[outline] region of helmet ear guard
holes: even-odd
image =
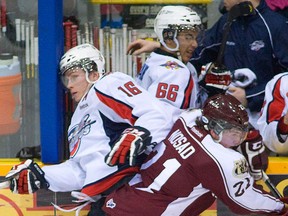
[[[164,41],[167,40],[173,40],[175,37],[176,30],[172,29],[164,29],[162,34],[163,36]]]

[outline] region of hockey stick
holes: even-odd
[[[262,179],[264,182],[268,187],[273,195],[277,198],[282,198],[282,195],[281,194],[276,187],[270,180],[270,179],[267,174],[263,171],[262,172]]]
[[[220,48],[218,54],[216,61],[214,63],[215,67],[219,67],[222,66],[223,68],[222,63],[226,44],[230,30],[233,20],[234,20],[239,17],[244,16],[245,16],[256,13],[251,2],[249,1],[244,1],[246,2],[242,2],[233,6],[228,13],[228,17],[226,22],[224,26],[224,30]]]

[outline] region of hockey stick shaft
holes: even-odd
[[[243,2],[242,2],[233,6],[228,13],[228,17],[226,22],[224,26],[223,36],[222,38],[220,47],[216,61],[214,63],[215,66],[217,67],[221,65],[223,60],[224,53],[226,46],[226,45],[233,20],[241,16],[246,16],[255,13],[255,11],[251,2],[247,1]]]
[[[281,198],[282,196],[281,194],[276,187],[271,181],[267,174],[263,171],[262,172],[262,179],[268,187],[269,188],[271,193],[277,198]]]

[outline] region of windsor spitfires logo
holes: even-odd
[[[175,70],[180,68],[184,68],[183,67],[174,61],[168,61],[164,64],[163,64],[159,66],[163,66],[167,68],[168,69],[173,69],[171,70],[175,69]]]
[[[90,133],[91,127],[91,125],[95,123],[96,121],[94,120],[93,122],[90,118],[89,120],[90,116],[89,114],[86,114],[81,120],[79,124],[77,124],[69,131],[68,136],[68,140],[70,148],[70,156],[71,158],[75,156],[79,149],[81,142],[82,137]]]
[[[261,40],[257,41],[255,41],[251,44],[250,45],[251,50],[254,51],[259,51],[260,49],[265,47],[265,43]]]

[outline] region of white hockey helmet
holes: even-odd
[[[177,51],[179,47],[178,40],[176,40],[177,32],[178,31],[185,30],[189,30],[191,29],[196,31],[200,31],[202,27],[202,23],[200,18],[199,16],[195,11],[188,7],[184,6],[164,6],[158,13],[154,21],[154,30],[156,34],[159,39],[160,43],[170,50],[173,51]],[[164,40],[168,38],[174,40],[177,46],[175,49],[168,48],[166,45]]]
[[[65,53],[62,57],[60,63],[60,75],[64,75],[66,71],[72,68],[73,67],[80,67],[85,71],[87,75],[92,71],[95,70],[99,72],[100,76],[105,72],[104,65],[105,67],[105,61],[103,56],[99,50],[97,48],[90,44],[86,43],[87,44],[82,44],[72,48]]]

